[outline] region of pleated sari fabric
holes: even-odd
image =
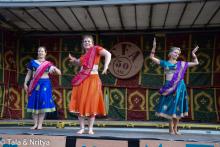
[[[75,113],[76,113],[80,116],[89,116],[102,115],[106,115],[105,107],[104,102],[102,90],[102,84],[98,74],[90,74],[89,76],[78,85],[74,85],[72,91],[71,100],[69,106],[69,111]],[[96,53],[94,61],[94,65],[98,65],[100,60],[99,50],[100,51],[104,48],[100,47],[96,47]],[[81,63],[83,63],[83,60],[85,56],[84,54],[80,59]]]

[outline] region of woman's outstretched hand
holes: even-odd
[[[69,55],[69,61],[73,63],[77,60],[77,59],[70,54]]]
[[[199,47],[198,45],[193,49],[192,53],[192,57],[195,58],[196,58],[196,54],[194,54],[198,51]]]
[[[150,57],[154,57],[155,52],[156,48],[156,38],[154,36],[152,51],[151,49]]]
[[[153,45],[150,55],[150,58],[154,63],[159,64],[160,64],[160,60],[159,59],[155,57],[156,43],[156,39],[154,36]]]
[[[156,46],[156,38],[154,36],[153,45],[152,52],[154,50],[155,52]]]
[[[107,74],[107,71],[108,67],[104,67],[104,70],[103,68],[102,74]]]

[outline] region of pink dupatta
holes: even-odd
[[[72,86],[76,86],[80,84],[90,75],[91,71],[93,68],[94,63],[96,54],[96,47],[99,47],[97,46],[93,46],[95,47],[91,47],[87,52],[83,58],[81,65],[82,65],[82,69],[80,71],[72,80]]]
[[[28,88],[28,95],[31,95],[31,93],[39,80],[47,68],[52,65],[52,63],[48,61],[44,61],[37,69],[35,74],[34,75],[33,79],[32,79]]]

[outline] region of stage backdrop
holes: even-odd
[[[192,61],[191,52],[196,45],[200,47],[197,53],[200,64],[196,67],[188,69],[185,78],[188,90],[189,110],[189,117],[185,118],[186,121],[215,122],[219,122],[220,112],[220,46],[220,36],[219,32],[215,32],[195,33],[188,32],[184,33],[168,33],[146,34],[133,34],[101,35],[93,34],[97,43],[113,53],[114,46],[122,42],[127,42],[136,45],[140,50],[143,57],[143,63],[141,66],[141,70],[131,77],[127,79],[119,79],[110,72],[106,75],[100,75],[103,85],[103,90],[106,107],[108,111],[108,117],[114,120],[163,120],[155,116],[155,107],[158,103],[159,97],[158,89],[164,84],[164,74],[162,68],[150,61],[149,56],[152,46],[153,36],[156,35],[157,43],[156,56],[161,59],[167,59],[167,50],[172,46],[177,46],[181,48],[182,52],[179,60]],[[62,76],[51,76],[53,87],[53,92],[54,100],[57,106],[57,112],[48,115],[48,119],[76,119],[76,116],[72,115],[68,112],[68,106],[71,94],[71,79],[78,71],[79,67],[70,65],[68,61],[68,54],[78,57],[84,52],[81,49],[81,36],[77,35],[60,36],[52,37],[50,35],[34,37],[29,36],[17,37],[17,34],[1,30],[0,47],[0,113],[2,118],[30,118],[30,114],[26,113],[27,96],[24,91],[23,84],[26,72],[26,65],[32,59],[37,58],[37,46],[46,46],[48,53],[47,58],[62,70]],[[128,54],[128,59],[118,62],[115,66],[119,73],[125,73],[120,70],[128,70],[137,57],[140,53],[129,51],[129,45],[122,46],[120,55]],[[103,68],[103,61],[99,66],[100,73]],[[117,55],[113,54],[113,58]]]

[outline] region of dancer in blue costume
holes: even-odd
[[[193,62],[191,62],[177,61],[178,58],[181,52],[180,48],[178,47],[171,47],[168,54],[169,59],[167,61],[165,60],[161,60],[155,57],[156,41],[154,37],[152,52],[151,50],[150,58],[153,62],[163,67],[164,69],[165,74],[166,78],[166,81],[163,87],[159,91],[161,95],[160,97],[158,107],[157,105],[156,115],[162,117],[169,119],[170,119],[169,126],[169,133],[178,135],[181,133],[179,133],[177,128],[179,121],[179,119],[185,116],[188,116],[188,98],[186,86],[184,82],[184,74],[187,68],[195,66],[199,64],[198,60],[195,54],[199,47],[197,46],[194,48],[192,52]]]
[[[42,129],[42,125],[45,115],[46,112],[51,112],[56,111],[52,96],[52,88],[51,83],[49,79],[49,75],[47,74],[54,74],[61,75],[61,71],[50,62],[45,59],[47,52],[45,47],[39,47],[38,50],[38,58],[35,60],[31,60],[28,65],[27,67],[28,71],[24,82],[24,88],[28,95],[28,97],[27,112],[31,112],[33,117],[34,122],[34,126],[30,128],[33,129]],[[29,87],[27,84],[30,79],[32,79],[29,85]]]

